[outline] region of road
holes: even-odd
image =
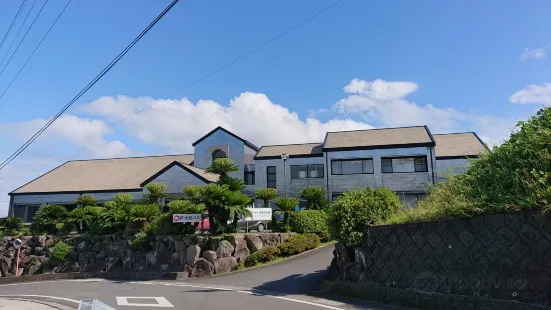
[[[316,289],[332,258],[333,246],[330,245],[274,265],[216,277],[181,281],[145,281],[141,282],[113,281],[98,279],[74,280],[28,283],[9,285],[0,285],[0,298],[17,295],[19,297],[55,302],[67,307],[77,308],[79,300],[95,298],[117,309],[129,309],[152,310],[162,307],[177,309],[195,310],[236,309],[274,310],[289,309],[293,310],[326,309],[336,310],[361,308],[366,309],[390,309],[384,306],[362,304],[358,305],[314,296],[310,293]]]

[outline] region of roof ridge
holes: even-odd
[[[266,147],[279,146],[289,146],[298,145],[315,144],[320,144],[320,145],[324,143],[322,142],[307,142],[309,143],[304,143],[288,144],[271,145],[264,145],[260,148]]]
[[[466,132],[457,132],[445,133],[433,134],[434,136],[439,135],[447,135],[464,134],[474,134],[476,133],[472,131],[468,131]]]
[[[121,157],[108,158],[90,159],[84,159],[70,160],[66,163],[72,162],[87,161],[92,161],[111,160],[130,159],[150,158],[159,157],[181,156],[190,155],[188,156],[192,156],[195,154],[170,154],[168,155],[157,155],[141,156]]]
[[[335,131],[328,131],[327,134],[332,133],[352,132],[366,131],[377,130],[389,130],[396,129],[415,128],[421,128],[427,126],[425,125],[414,125],[416,126],[411,126],[393,127],[378,128],[364,129],[349,130]]]

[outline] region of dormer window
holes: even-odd
[[[217,149],[213,151],[212,156],[212,161],[213,161],[219,158],[227,158],[227,154],[223,150]]]

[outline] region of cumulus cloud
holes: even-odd
[[[304,120],[300,119],[299,115],[280,105],[273,103],[265,94],[245,92],[230,100],[229,105],[224,105],[208,100],[199,100],[196,104],[185,98],[178,100],[143,98],[132,98],[124,96],[112,97],[103,97],[90,103],[79,107],[80,111],[96,116],[107,117],[114,120],[122,119],[122,125],[129,134],[146,143],[164,146],[174,151],[191,152],[192,148],[191,144],[206,133],[217,126],[221,126],[259,145],[322,141],[327,131],[363,129],[373,128],[369,124],[352,120],[348,118],[340,119],[333,119],[323,122],[317,119],[309,117]]]
[[[538,104],[551,105],[551,83],[545,83],[543,84],[533,84],[529,85],[522,89],[513,93],[510,97],[510,101],[513,103],[523,104],[534,103]]]
[[[536,60],[539,59],[543,59],[547,57],[547,50],[551,47],[551,43],[549,43],[545,45],[546,46],[531,49],[527,48],[526,47],[520,57],[521,61],[529,60],[532,59]]]
[[[459,121],[465,121],[466,115],[452,108],[438,108],[430,104],[423,106],[411,101],[404,99],[410,94],[417,90],[418,85],[412,82],[405,81],[395,82],[389,82],[379,79],[372,81],[367,81],[355,79],[343,88],[344,90],[351,95],[338,101],[333,108],[340,113],[346,115],[359,115],[365,120],[383,127],[407,126],[412,125],[427,125],[431,128],[437,131],[453,130]]]

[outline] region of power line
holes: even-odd
[[[1,42],[0,43],[0,50],[5,40],[8,36],[11,31],[11,30],[23,8],[27,1],[28,0],[24,0],[18,10],[8,29]]]
[[[11,61],[14,56],[21,45],[32,28],[34,24],[40,15],[49,0],[46,0],[42,6],[38,13],[35,17],[33,21],[27,30],[25,34],[19,43],[6,64],[0,73],[0,77]]]
[[[15,36],[5,54],[1,62],[0,63],[0,68],[4,62],[4,61],[16,40],[16,39],[19,35],[19,34],[33,9],[36,3],[36,0],[33,0],[33,3],[30,9],[27,13]]]
[[[69,0],[65,6],[54,21],[50,27],[44,35],[38,44],[32,52],[14,77],[10,82],[8,85],[0,95],[0,98],[4,97],[3,96],[8,90],[14,82],[30,60],[41,45],[55,25],[62,15],[71,2],[73,0]]]
[[[112,67],[118,63],[123,56],[146,34],[148,33],[151,28],[157,24],[160,19],[166,15],[179,0],[173,0],[157,18],[152,22],[114,59],[84,88],[50,120],[37,132],[14,153],[0,165],[0,171],[27,148],[31,144],[76,101],[83,95],[105,75]]]
[[[345,0],[337,0],[328,6],[307,18],[296,24],[250,51],[242,55],[231,61],[222,67],[211,72],[196,80],[185,87],[171,94],[166,97],[172,97],[180,92],[189,88],[225,69],[233,65],[239,61],[247,57],[280,38],[320,15],[338,4]],[[97,131],[73,143],[40,159],[47,159],[69,148],[74,146],[87,139],[103,131]],[[115,125],[124,121],[152,107],[152,104],[148,104],[147,106],[139,110],[133,112],[128,115],[114,122],[109,123],[110,126]],[[4,167],[1,165],[0,170]],[[3,94],[0,97],[1,98]]]

